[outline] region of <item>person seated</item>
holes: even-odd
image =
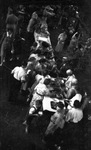
[[[67,77],[68,78],[63,78],[65,81],[65,85],[67,91],[70,87],[71,89],[71,84],[75,82],[76,84],[78,82],[76,78],[71,69],[69,69],[66,71]]]
[[[31,102],[30,103],[30,107],[34,106],[33,107],[36,112],[37,107],[36,109],[36,101],[38,100],[42,101],[43,98],[45,94],[46,94],[50,91],[49,90],[45,84],[50,84],[45,82],[47,81],[44,81],[44,83],[40,82],[36,85],[33,92],[33,96]],[[29,113],[30,114],[34,112],[32,111],[31,113],[31,107]],[[48,81],[49,81],[49,80],[48,79]]]
[[[77,84],[77,80],[75,78],[72,82],[70,87],[68,88],[70,89],[66,89],[64,92],[64,95],[66,99],[70,100],[72,98],[78,93]]]
[[[32,99],[30,103],[30,107],[28,115],[25,122],[26,127],[25,131],[28,132],[28,128],[31,123],[31,122],[33,118],[32,116],[35,115],[36,111],[37,112],[36,116],[38,116],[38,113],[42,106],[42,101],[45,95],[49,96],[50,94],[51,96],[50,89],[51,88],[53,87],[50,87],[50,84],[51,80],[50,79],[46,79],[43,84],[42,82],[41,84],[41,82],[36,85],[34,89]]]
[[[83,117],[83,110],[81,108],[81,104],[77,99],[76,101],[75,99],[74,104],[72,108],[68,110],[68,112],[66,116],[66,122],[70,122],[77,123],[81,121]]]
[[[78,90],[77,93],[76,92],[75,96],[73,96],[69,101],[69,105],[68,103],[67,109],[71,109],[73,107],[75,99],[76,100],[78,100],[81,104],[82,100],[82,96],[79,92],[78,94]]]

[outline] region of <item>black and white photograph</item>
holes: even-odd
[[[0,0],[0,150],[91,150],[91,0],[50,0],[52,1],[44,0]]]

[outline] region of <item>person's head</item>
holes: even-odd
[[[74,107],[76,108],[80,108],[81,107],[81,103],[77,100],[75,100],[74,103]]]
[[[13,14],[13,9],[10,7],[8,7],[8,14]]]
[[[64,33],[59,34],[58,39],[58,41],[63,41],[64,42],[66,40],[67,36],[65,31],[62,32]]]
[[[46,61],[46,59],[45,58],[41,58],[39,61],[39,63],[43,63],[43,65]]]
[[[49,75],[49,71],[46,67],[45,69],[44,67],[43,72],[44,77],[48,75]]]
[[[36,61],[36,58],[34,57],[30,57],[29,56],[28,61],[32,62]]]
[[[56,78],[56,80],[55,80],[57,85],[60,87],[62,87],[66,84],[64,84],[64,80],[63,80],[60,78]]]
[[[54,88],[51,83],[52,83],[52,81],[49,77],[48,79],[45,79],[44,83],[49,90],[52,91],[54,90]]]
[[[69,59],[67,57],[63,57],[62,60],[62,62],[65,62]]]
[[[26,67],[27,65],[27,61],[23,60],[25,61],[22,61],[21,65],[23,66],[21,67]]]
[[[72,78],[71,86],[73,86],[77,87],[78,83],[78,81],[75,77],[73,80]]]
[[[40,63],[36,63],[35,65],[35,69],[36,71],[41,73],[42,75],[42,69],[43,71],[41,64]]]
[[[66,72],[67,76],[71,76],[73,73],[71,69],[68,69]]]
[[[32,17],[33,19],[37,19],[38,17],[37,12],[36,11],[32,13]]]
[[[44,80],[44,84],[47,85],[51,84],[51,80],[52,79],[48,78]]]
[[[72,34],[76,31],[75,30],[73,26],[69,26],[68,29],[69,34],[73,35]]]
[[[64,105],[61,101],[57,103],[57,110],[63,110],[64,109]]]

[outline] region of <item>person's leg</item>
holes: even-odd
[[[33,115],[36,110],[34,107],[31,107],[28,112],[28,114],[27,114],[24,122],[23,123],[26,127],[25,128],[25,132],[28,133],[31,131],[29,129],[31,128],[29,128],[33,119],[35,116]]]

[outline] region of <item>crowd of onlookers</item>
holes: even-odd
[[[29,128],[31,125],[32,120],[35,116],[39,117],[43,116],[43,113],[47,111],[51,114],[49,123],[44,134],[43,142],[45,142],[49,149],[62,149],[60,148],[69,149],[74,145],[75,149],[79,150],[83,148],[81,142],[83,134],[84,126],[85,126],[84,121],[84,116],[86,116],[85,110],[87,106],[88,102],[88,96],[86,91],[83,91],[79,85],[78,80],[75,74],[75,70],[81,67],[79,63],[80,59],[84,57],[86,50],[90,48],[88,40],[88,45],[82,43],[83,35],[81,31],[81,27],[82,23],[80,19],[78,7],[71,5],[62,10],[60,7],[55,9],[49,6],[43,7],[40,11],[35,10],[31,15],[29,21],[26,28],[24,30],[24,23],[25,7],[21,5],[18,11],[19,15],[17,16],[13,13],[13,9],[9,8],[6,21],[6,33],[2,40],[1,49],[1,66],[5,63],[6,52],[7,48],[7,39],[12,38],[11,42],[13,47],[13,43],[16,37],[26,41],[25,30],[28,34],[33,32],[32,36],[33,42],[30,48],[29,55],[26,59],[22,61],[21,65],[18,65],[13,68],[11,72],[11,79],[10,88],[9,101],[17,100],[18,94],[25,96],[25,100],[29,105],[29,111],[24,122],[26,126],[25,129],[26,133],[29,133]],[[59,27],[60,31],[55,48],[52,46],[51,37],[48,27],[48,22],[51,29],[52,26],[55,30]],[[58,24],[54,22],[54,27],[52,20],[58,21]],[[14,49],[15,48],[11,48],[11,53],[14,53]],[[18,60],[20,56],[17,55]]]

